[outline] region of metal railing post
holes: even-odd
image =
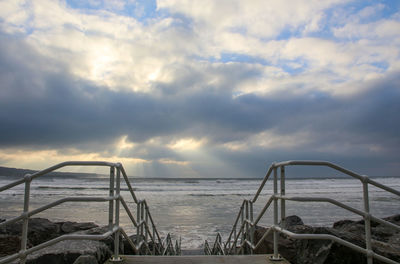
[[[241,228],[244,228],[243,224],[244,222],[244,214],[245,206],[243,202],[241,209],[241,223],[239,232],[240,230],[241,232],[241,245],[243,245],[245,238],[245,231]],[[243,250],[241,250],[242,254],[244,254]]]
[[[250,246],[250,254],[253,254],[254,238],[255,227],[253,223],[253,203],[250,199],[249,203],[250,207],[250,220],[251,224],[250,231],[250,242],[252,246],[251,248]]]
[[[114,177],[115,179],[114,167],[110,167],[110,179],[109,192],[109,196],[111,199],[114,195]],[[112,230],[113,226],[113,218],[114,204],[114,200],[110,200],[109,203],[109,220],[108,218],[109,226],[109,230]]]
[[[24,203],[23,216],[24,214],[23,222],[21,238],[21,248],[20,253],[24,254],[23,255],[20,259],[20,263],[24,264],[26,260],[26,257],[25,252],[27,248],[28,232],[29,216],[28,214],[29,210],[30,192],[31,176],[30,174],[26,174],[24,178],[25,178],[25,188],[24,199]]]
[[[281,174],[280,178],[281,196],[284,196],[285,194],[285,167],[283,166],[281,166]],[[286,212],[285,201],[284,199],[281,199],[281,222],[283,221],[286,216]]]
[[[246,200],[245,205],[245,214],[246,212],[245,218],[246,222],[245,223],[245,228],[246,232],[245,237],[245,241],[248,241],[250,237],[249,230],[249,222],[248,224],[249,218],[249,202],[250,201]],[[244,251],[245,247],[242,252],[246,253]]]
[[[138,249],[140,250],[139,246],[141,241],[140,229],[141,223],[141,215],[140,217],[141,209],[141,202],[139,199],[139,202],[137,204],[137,231],[136,240]]]
[[[278,196],[277,172],[277,167],[274,166],[273,173],[274,171],[274,181],[273,185],[274,191],[274,213],[273,211],[274,221],[273,240],[273,253],[272,260],[279,260],[281,259],[278,252],[278,233],[275,229],[275,228],[278,224],[278,201],[277,194]]]
[[[363,194],[365,217],[364,215],[365,233],[366,245],[367,253],[367,262],[368,264],[372,264],[373,262],[373,255],[371,243],[371,226],[369,202],[368,186],[368,182],[366,181],[362,181],[363,187]]]
[[[141,230],[140,230],[142,238],[144,239],[144,234],[143,236],[145,229],[145,223],[144,221],[145,217],[144,215],[145,211],[144,213],[145,204],[144,200],[142,200],[141,207],[141,214],[140,212],[141,218],[140,220],[141,224]],[[147,242],[146,240],[145,242]]]
[[[119,257],[119,247],[120,233],[119,228],[120,202],[120,169],[118,166],[117,170],[116,185],[116,191],[115,210],[115,226],[119,229],[115,232],[114,237],[114,255],[111,260],[112,261],[119,261],[123,260]]]
[[[149,230],[147,229],[148,223],[148,219],[149,209],[146,203],[145,206],[145,222],[146,224],[144,230],[145,228],[145,241],[148,241],[148,235],[149,231],[148,233]]]
[[[234,247],[234,253],[236,256],[237,252],[237,229],[236,231],[237,227],[235,225],[234,230],[234,241],[233,239],[234,243],[233,245]]]
[[[153,244],[153,255],[155,255],[156,246],[155,233],[155,227],[153,223],[152,226],[152,230]]]

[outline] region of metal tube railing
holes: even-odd
[[[30,174],[25,175],[25,189],[24,202],[23,215],[22,213],[23,219],[22,233],[21,242],[21,252],[25,253],[25,252],[27,248],[27,236],[28,232],[29,214],[28,216],[29,210],[30,189],[31,180],[32,178]],[[24,264],[26,260],[26,254],[23,254],[21,259],[20,260],[20,264]]]
[[[116,185],[116,196],[119,199],[115,200],[115,225],[118,229],[119,227],[120,205],[120,198],[119,200],[120,194],[120,170],[118,166],[117,170]],[[114,255],[111,260],[112,261],[119,261],[123,260],[119,257],[119,247],[120,235],[119,228],[114,235]]]
[[[157,230],[145,200],[138,201],[124,169],[120,163],[114,163],[98,161],[67,161],[55,165],[46,169],[31,174],[27,174],[24,178],[0,187],[0,192],[14,187],[21,184],[25,183],[23,213],[19,216],[13,218],[0,223],[0,227],[23,220],[21,236],[21,250],[17,253],[0,259],[0,264],[10,262],[19,258],[21,263],[25,263],[26,256],[33,252],[64,240],[74,240],[78,239],[99,240],[114,234],[114,254],[110,261],[120,261],[119,250],[120,233],[126,239],[135,252],[140,253],[141,246],[145,245],[147,252],[151,253],[147,240],[150,239],[153,243],[153,252],[173,254],[179,252],[180,243],[176,243],[175,249],[169,246],[165,247]],[[102,235],[64,235],[27,249],[28,230],[29,218],[34,215],[66,202],[109,202],[108,207],[108,231]],[[110,167],[109,196],[105,197],[71,197],[63,198],[40,207],[33,210],[29,211],[30,195],[30,185],[32,180],[66,166],[106,166]],[[133,225],[137,228],[137,245],[135,245],[120,226],[120,203],[121,203]],[[128,206],[120,193],[121,188],[120,186],[121,172],[133,200],[138,206],[137,215],[138,213],[137,222],[134,218]],[[168,244],[172,244],[170,236],[168,233],[169,240]],[[152,235],[149,231],[152,230]],[[117,170],[116,176],[115,169]]]
[[[278,190],[277,185],[278,187],[277,180],[277,167],[274,167],[274,181],[273,185],[274,195],[273,194],[274,202],[274,206],[273,217],[274,225],[278,225],[278,199],[277,194],[278,196]],[[280,260],[281,258],[279,257],[278,248],[278,232],[275,230],[274,229],[273,236],[273,255],[272,259],[275,260]]]
[[[366,255],[368,264],[373,264],[373,258],[388,263],[398,263],[374,252],[372,248],[371,227],[371,221],[377,222],[400,231],[400,226],[394,224],[374,216],[370,214],[368,184],[396,195],[400,197],[400,191],[394,189],[351,171],[332,163],[324,161],[287,161],[272,164],[268,170],[263,180],[254,197],[251,201],[251,208],[257,200],[272,172],[274,176],[273,183],[273,194],[267,201],[263,208],[254,222],[251,214],[250,220],[247,213],[245,218],[243,208],[244,204],[248,205],[248,201],[244,199],[227,241],[223,250],[228,254],[232,253],[232,248],[235,247],[234,254],[238,253],[236,245],[239,236],[244,237],[239,246],[239,253],[244,251],[244,245],[249,246],[251,252],[259,247],[264,239],[273,231],[273,253],[272,260],[280,259],[278,252],[278,232],[283,233],[293,238],[304,239],[328,239],[336,242],[356,250]],[[305,202],[327,202],[363,217],[365,224],[365,232],[366,248],[362,248],[347,241],[331,235],[317,234],[295,234],[284,229],[278,226],[278,200],[281,200],[280,217],[282,222],[286,215],[286,200]],[[363,187],[363,210],[359,210],[330,198],[322,197],[294,197],[286,196],[285,183],[285,166],[323,166],[328,167],[357,179],[360,180]],[[273,226],[269,229],[255,245],[253,239],[255,227],[263,216],[272,203],[274,203],[273,210]],[[277,171],[280,167],[280,195],[278,192],[278,178]],[[237,228],[237,224],[239,217],[242,224],[238,232],[236,232]],[[233,245],[230,244],[233,239]]]
[[[115,176],[114,173],[114,167],[110,167],[110,178],[109,193],[109,197],[113,197],[114,195],[114,180]],[[108,226],[110,230],[112,229],[113,225],[113,217],[114,205],[114,201],[110,200],[109,203],[109,217],[108,222],[109,220],[109,226]]]
[[[281,166],[280,184],[280,188],[281,188],[280,192],[281,196],[284,196],[285,194],[285,167],[283,166]],[[283,198],[281,201],[281,221],[283,221],[285,219],[286,215],[286,206],[285,201]]]

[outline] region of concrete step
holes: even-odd
[[[117,263],[128,264],[155,264],[159,263],[166,264],[218,264],[222,263],[227,264],[250,264],[248,263],[257,264],[291,264],[285,260],[277,261],[272,261],[269,259],[271,255],[247,255],[213,256],[203,256],[197,255],[199,256],[122,256],[123,261]],[[116,263],[108,261],[107,264]]]
[[[182,249],[181,251],[181,255],[204,255],[204,249],[200,248],[196,249]]]

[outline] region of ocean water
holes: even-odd
[[[138,199],[146,199],[155,222],[162,236],[169,232],[176,238],[182,237],[182,248],[202,248],[205,239],[214,240],[217,232],[221,232],[225,240],[228,236],[243,200],[253,198],[262,180],[263,179],[130,179]],[[58,177],[36,179],[32,182],[30,210],[64,197],[77,196],[107,196],[109,180],[105,177],[79,177],[70,179]],[[286,179],[286,194],[292,196],[323,197],[333,198],[343,203],[359,209],[363,209],[362,192],[362,187],[359,181],[353,179],[336,178],[332,179]],[[357,216],[331,204],[314,202],[310,203],[287,201],[287,215],[299,215],[306,224],[318,226],[330,226],[336,221],[343,219],[361,219]],[[54,221],[91,221],[100,225],[107,224],[108,214],[108,203],[84,202],[86,203],[65,203],[41,213],[36,216],[48,218]],[[372,214],[379,217],[384,217],[400,213],[400,198],[374,187],[370,186],[370,205]],[[18,215],[22,212],[24,187],[21,185],[0,193],[0,218],[10,218]],[[254,206],[255,218],[272,193],[272,181],[269,181]],[[400,176],[390,178],[374,178],[379,182],[400,191]],[[136,208],[125,185],[121,184],[122,194],[135,216]],[[121,224],[129,233],[133,233],[133,227],[130,223],[126,214],[122,208],[121,213]],[[272,205],[260,222],[266,226],[272,223]],[[0,177],[0,187],[12,181],[6,177]]]

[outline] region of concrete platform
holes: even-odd
[[[268,258],[272,255],[241,255],[219,256],[204,256],[198,255],[196,256],[122,256],[124,260],[121,262],[112,262],[108,261],[107,264],[115,263],[128,264],[149,264],[151,263],[158,264],[156,263],[171,264],[218,264],[222,263],[227,264],[284,264],[290,264],[287,260],[277,261],[272,261]]]

